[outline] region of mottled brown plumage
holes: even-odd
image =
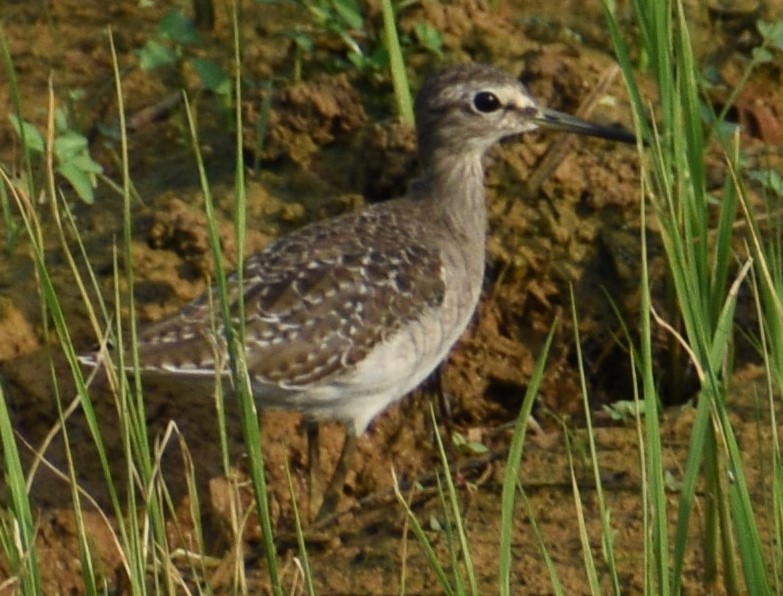
[[[247,362],[257,406],[300,410],[309,420],[336,419],[346,423],[348,430],[345,446],[324,502],[324,512],[334,509],[355,439],[380,411],[412,390],[437,366],[466,327],[478,302],[484,273],[486,226],[482,158],[487,149],[504,137],[529,131],[541,126],[627,141],[634,139],[627,133],[595,126],[537,106],[519,82],[493,67],[478,65],[458,65],[445,68],[427,79],[417,97],[415,108],[422,175],[412,183],[408,195],[356,213],[312,224],[279,240],[247,259],[242,288],[234,276],[229,280],[231,308],[235,315],[240,291],[244,296]],[[150,327],[141,334],[139,361],[143,370],[211,382],[216,375],[227,376],[225,345],[218,317],[212,312],[215,296],[205,295],[174,315]],[[311,483],[318,454],[317,446],[311,449]],[[89,354],[82,360],[95,365],[98,356]],[[316,489],[311,486],[314,506],[321,500]],[[313,426],[309,437],[317,438]]]
[[[255,383],[274,385],[291,390],[303,390],[311,385],[325,382],[362,362],[372,350],[426,310],[440,308],[445,292],[440,251],[427,240],[425,224],[408,216],[422,205],[402,200],[385,206],[307,226],[278,240],[246,260],[244,278],[245,324],[248,366]],[[214,375],[215,346],[222,345],[223,325],[212,325],[215,296],[204,295],[175,315],[145,329],[140,338],[142,368],[151,370]],[[230,277],[232,312],[237,313],[236,277]]]

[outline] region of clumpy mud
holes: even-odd
[[[558,324],[535,414],[542,428],[528,437],[519,478],[567,594],[586,593],[587,587],[561,420],[565,420],[577,449],[585,449],[584,415],[571,319],[571,291],[577,311],[601,469],[614,526],[621,578],[629,594],[643,586],[643,535],[637,436],[632,424],[612,423],[599,406],[634,397],[631,373],[616,307],[632,328],[638,317],[640,206],[639,158],[634,147],[561,136],[533,134],[505,143],[488,156],[487,199],[491,232],[483,297],[474,321],[442,367],[440,383],[450,404],[447,426],[487,446],[490,455],[462,455],[459,490],[481,591],[495,592],[504,453],[533,367],[551,326]],[[337,68],[344,49],[332,35],[314,32],[315,49],[301,58],[302,81],[293,83],[296,55],[288,32],[306,17],[287,4],[248,3],[244,8],[246,160],[259,168],[248,172],[247,253],[300,225],[399,195],[417,170],[414,132],[394,119],[390,82],[382,76]],[[200,138],[216,203],[221,242],[230,268],[236,251],[232,222],[234,137],[213,97],[198,92],[189,73],[139,71],[133,52],[151,36],[165,7],[140,9],[137,2],[115,2],[105,9],[67,0],[48,5],[17,3],[4,8],[4,29],[17,72],[25,118],[44,127],[50,72],[58,105],[64,106],[70,90],[83,90],[82,99],[70,101],[71,117],[92,140],[91,148],[111,178],[118,179],[115,140],[105,132],[117,127],[117,116],[106,27],[111,25],[119,55],[127,113],[135,116],[189,85],[200,124]],[[392,495],[392,466],[408,491],[415,480],[424,487],[411,493],[419,520],[440,516],[431,472],[438,464],[428,406],[439,386],[433,380],[377,418],[361,442],[346,484],[341,516],[310,536],[310,561],[318,593],[398,593],[403,577],[409,594],[440,591],[414,538],[405,532],[404,514]],[[451,3],[421,2],[398,15],[403,35],[423,20],[443,34],[445,60],[487,61],[520,76],[540,102],[557,109],[632,128],[630,112],[598,4],[558,0],[540,8],[462,0]],[[138,321],[155,321],[203,292],[213,271],[202,199],[182,108],[177,102],[153,118],[136,118],[129,138],[132,176],[140,201],[134,201],[131,251]],[[188,528],[189,503],[179,442],[185,443],[194,463],[210,554],[218,561],[209,579],[216,594],[228,588],[232,563],[227,499],[229,483],[248,480],[236,405],[228,402],[229,448],[236,476],[227,479],[221,466],[212,397],[153,380],[144,385],[150,437],[162,437],[173,420],[178,432],[165,451],[163,466],[182,526]],[[69,372],[50,326],[42,322],[37,280],[26,240],[21,235],[0,260],[0,355],[3,389],[20,437],[37,447],[56,422],[56,386],[66,405],[74,395]],[[307,450],[298,415],[265,412],[263,430],[273,520],[286,585],[294,585],[296,551],[284,464],[288,457],[301,510],[307,511]],[[53,472],[41,466],[32,488],[45,593],[77,593],[83,590],[69,489]],[[742,64],[754,42],[755,19],[775,14],[773,2],[728,10],[719,3],[690,3],[696,48],[721,81],[709,97],[718,110],[742,72]],[[115,259],[122,272],[128,265],[113,249],[122,233],[122,199],[102,184],[94,205],[83,205],[63,187],[103,295],[113,304]],[[737,102],[736,120],[744,125],[747,153],[762,157],[764,145],[780,143],[781,69],[772,66],[758,70]],[[668,469],[678,478],[690,431],[692,378],[669,379],[670,337],[656,328],[662,392],[670,407],[662,418]],[[96,340],[46,204],[42,206],[49,268],[76,347],[88,350]],[[758,446],[770,444],[756,425],[757,397],[765,392],[762,371],[748,363],[734,379],[736,429],[747,451],[750,482],[760,481]],[[520,509],[514,525],[514,583],[518,593],[550,593],[550,579],[526,514]],[[67,423],[81,486],[107,511],[107,497],[84,418],[77,408]],[[124,591],[119,559],[104,519],[89,507],[85,521],[102,563],[102,573],[113,590]],[[254,593],[268,586],[256,518],[252,515],[244,533],[248,584]],[[122,476],[116,414],[108,389],[96,380],[93,397],[110,454],[118,454],[116,475]],[[596,557],[600,560],[599,525],[591,470],[578,460],[577,475]],[[198,50],[229,65],[231,30],[220,9],[217,23]],[[688,591],[702,590],[699,516],[695,514],[685,580]],[[650,220],[650,263],[657,306],[664,300],[663,260]],[[327,424],[322,433],[324,466],[330,471],[343,441],[340,425]],[[414,48],[407,56],[414,85],[440,62],[433,54]],[[259,155],[256,134],[260,107],[267,90],[260,81],[274,80],[268,132]],[[20,150],[7,121],[0,122],[0,160],[18,164]],[[45,454],[58,470],[66,469],[60,433]],[[709,175],[717,189],[726,175],[717,153]],[[443,534],[427,530],[445,560]],[[376,7],[368,11],[368,27],[381,27]],[[9,86],[0,86],[1,104],[10,105]],[[754,356],[745,345],[737,360],[751,362]],[[643,82],[649,100],[655,105],[655,89]],[[173,540],[188,546],[188,532]],[[253,501],[244,487],[245,507]]]

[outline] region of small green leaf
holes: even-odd
[[[85,89],[81,88],[68,89],[67,94],[71,101],[79,101],[87,97],[87,93]]]
[[[325,26],[329,19],[329,13],[321,7],[316,6],[312,4],[307,4],[308,11],[309,11],[314,23],[319,26]]]
[[[760,183],[765,189],[779,197],[783,196],[783,179],[777,171],[770,169],[765,169],[763,170],[753,170],[748,173],[749,178]]]
[[[373,70],[377,71],[384,70],[389,64],[389,55],[385,46],[379,44],[367,57],[367,63]]]
[[[681,480],[677,479],[668,469],[664,473],[664,483],[667,489],[672,492],[679,492],[682,488],[683,484]]]
[[[192,59],[190,62],[201,82],[203,87],[219,95],[228,95],[231,90],[231,80],[219,64],[211,60],[201,59]]]
[[[171,48],[155,40],[149,40],[142,49],[137,52],[139,60],[140,66],[143,70],[149,71],[164,66],[174,63],[178,58],[177,53]]]
[[[67,162],[69,164],[88,174],[101,174],[103,170],[102,166],[91,157],[86,151],[85,153],[76,156]]]
[[[757,47],[752,50],[752,58],[755,63],[759,64],[771,62],[773,58],[772,53],[767,49],[763,47]]]
[[[458,451],[465,454],[472,455],[482,455],[488,453],[488,448],[480,442],[472,441],[468,441],[461,433],[455,432],[452,435],[452,441]]]
[[[414,25],[414,33],[418,42],[423,48],[437,56],[442,58],[443,40],[439,31],[423,22],[419,22]]]
[[[14,115],[10,114],[9,117],[11,124],[19,138],[23,139],[28,149],[37,153],[43,153],[45,148],[44,138],[35,126],[28,122],[19,119]],[[24,136],[21,135],[23,130]]]
[[[54,149],[57,159],[62,162],[68,161],[75,156],[85,151],[88,147],[88,141],[84,136],[74,131],[69,130],[57,137],[54,142]]]
[[[645,409],[645,402],[641,401],[625,400],[620,400],[609,404],[605,404],[601,407],[614,421],[623,422],[628,419],[632,419],[639,415],[644,415]]]
[[[333,0],[333,3],[335,10],[341,21],[351,29],[356,30],[362,30],[364,23],[358,2],[354,0]]]
[[[484,455],[489,451],[488,447],[481,443],[472,441],[467,443],[467,446],[472,453],[476,455]]]
[[[312,51],[314,45],[312,40],[310,36],[304,33],[300,32],[292,32],[290,36],[292,40],[298,49],[308,52]]]
[[[161,36],[174,42],[184,45],[196,44],[200,42],[200,36],[192,21],[180,11],[176,9],[172,9],[163,16],[158,26],[158,31]]]
[[[351,64],[358,70],[363,71],[366,65],[366,61],[364,56],[355,52],[351,51],[347,53],[346,57]]]
[[[64,110],[58,108],[55,111],[54,117],[55,123],[55,129],[58,133],[68,130],[68,125],[67,116]]]
[[[773,45],[779,49],[783,50],[783,21],[779,20],[772,22],[766,22],[760,19],[757,23],[757,27],[759,32],[764,39],[765,43]]]
[[[93,204],[94,200],[94,196],[93,189],[95,185],[95,176],[88,173],[69,163],[58,165],[58,171],[71,185],[81,200],[89,204]]]

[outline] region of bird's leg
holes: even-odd
[[[316,524],[324,520],[335,513],[343,489],[348,468],[350,464],[357,446],[358,438],[355,431],[351,427],[347,428],[343,447],[333,474],[328,487],[324,495],[321,507],[316,518]]]
[[[308,447],[309,487],[309,504],[311,520],[315,520],[316,516],[320,509],[323,500],[322,471],[320,463],[320,458],[319,423],[313,419],[305,421],[307,437]]]

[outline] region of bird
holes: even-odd
[[[487,227],[483,158],[488,149],[505,138],[540,129],[553,129],[634,144],[634,135],[618,127],[600,126],[538,105],[520,81],[494,66],[466,63],[446,66],[427,77],[421,86],[414,103],[420,172],[404,196],[373,205],[363,210],[312,223],[270,243],[266,248],[246,258],[242,279],[233,274],[227,279],[230,312],[238,324],[240,295],[244,304],[244,353],[254,399],[259,409],[279,409],[300,412],[306,422],[309,450],[310,509],[316,520],[335,513],[358,438],[376,416],[421,384],[445,358],[467,327],[479,302],[484,276]],[[225,334],[209,291],[179,311],[141,330],[137,347],[140,372],[214,383],[216,377],[230,378]],[[325,493],[320,485],[318,421],[339,420],[347,428],[342,451]],[[100,365],[100,351],[81,356],[86,366]]]

